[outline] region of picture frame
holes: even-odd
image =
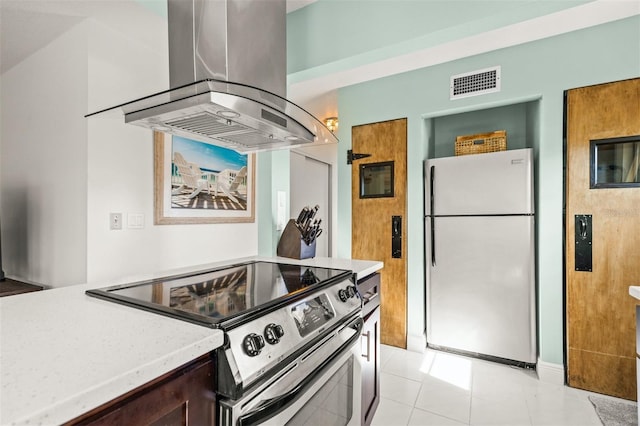
[[[154,225],[189,224],[238,223],[255,223],[255,154],[240,155],[234,151],[193,140],[182,138],[159,132],[154,132]],[[192,152],[189,157],[176,152],[174,148],[174,137],[177,145],[191,144],[197,148],[201,144],[199,157],[194,160]],[[233,165],[223,170],[198,166],[197,161],[223,164],[223,160],[233,159]],[[241,157],[246,157],[244,164]]]

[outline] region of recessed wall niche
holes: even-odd
[[[456,136],[492,132],[498,130],[506,130],[507,138],[507,149],[536,148],[539,144],[539,120],[540,99],[530,101],[522,102],[500,106],[456,113],[456,112],[433,116],[425,119],[425,129],[427,137],[427,158],[436,158],[454,156]]]

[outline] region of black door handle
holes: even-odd
[[[392,258],[402,258],[402,216],[392,216],[392,230],[391,228],[392,236]]]
[[[587,225],[586,221],[584,217],[582,217],[578,219],[580,223],[579,226],[579,234],[582,239],[586,239],[587,235]]]
[[[575,270],[578,271],[591,272],[593,267],[592,258],[592,215],[586,215],[575,215],[574,223],[575,229],[574,234],[575,232]]]

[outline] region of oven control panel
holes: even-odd
[[[254,381],[280,363],[292,353],[323,336],[337,324],[361,309],[362,301],[356,288],[351,280],[345,280],[312,293],[307,296],[279,309],[265,314],[247,323],[227,331],[229,343],[225,356],[230,359],[237,370],[234,375],[246,385]]]
[[[318,296],[295,305],[290,308],[290,313],[293,318],[299,334],[303,337],[323,326],[336,316],[336,314],[326,294],[323,293]]]

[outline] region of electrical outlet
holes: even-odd
[[[122,230],[123,227],[122,222],[122,213],[110,213],[110,230]]]

